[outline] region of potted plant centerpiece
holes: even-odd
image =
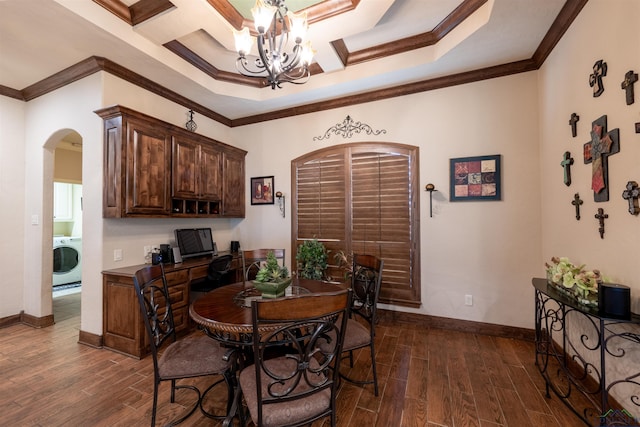
[[[317,280],[323,280],[325,277],[325,271],[327,267],[327,252],[324,245],[316,239],[304,241],[301,245],[298,246],[296,258],[298,265],[298,275],[302,278]]]
[[[253,283],[255,288],[259,290],[264,298],[277,298],[282,296],[285,294],[285,290],[290,284],[292,279],[286,266],[280,266],[273,252],[268,252],[266,263],[260,268]]]

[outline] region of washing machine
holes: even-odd
[[[81,282],[81,267],[82,237],[53,237],[53,286],[61,285],[70,283]]]

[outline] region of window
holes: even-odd
[[[334,264],[332,253],[342,250],[348,253],[359,253],[376,255],[385,261],[380,302],[416,307],[420,306],[419,238],[417,168],[418,148],[399,144],[385,143],[359,143],[331,147],[310,153],[292,161],[293,201],[293,238],[294,260],[297,247],[303,240],[316,238],[325,244],[330,253],[328,274],[339,279],[340,272]]]

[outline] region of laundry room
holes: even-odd
[[[52,271],[53,297],[57,297],[80,292],[81,288],[82,268],[82,140],[79,134],[71,134],[59,143],[55,151],[53,194],[53,267]]]

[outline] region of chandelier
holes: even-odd
[[[251,9],[257,34],[257,42],[258,56],[249,55],[254,41],[247,26],[240,31],[234,30],[235,45],[239,56],[236,61],[236,68],[243,76],[262,78],[266,78],[272,89],[281,88],[281,83],[305,84],[310,76],[309,68],[314,52],[309,41],[303,43],[308,27],[306,11],[296,14],[288,10],[284,0],[257,0],[255,6]],[[294,43],[291,53],[286,52],[290,37]]]

